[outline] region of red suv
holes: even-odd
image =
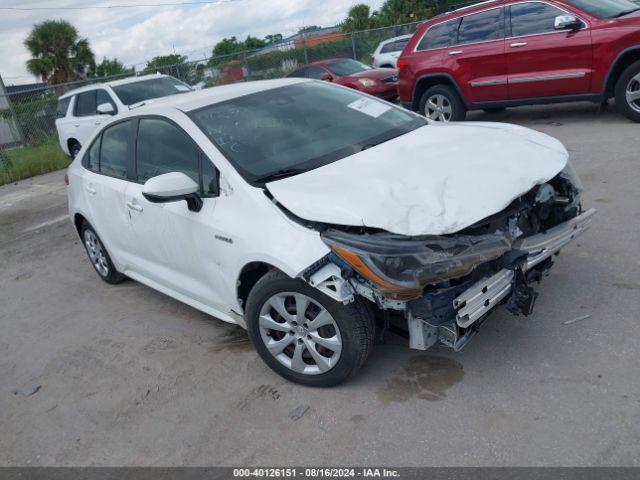
[[[512,106],[575,101],[592,101],[605,105],[610,98],[615,97],[617,108],[630,119],[640,123],[640,4],[626,0],[492,0],[454,11],[429,20],[420,26],[399,59],[399,95],[405,107],[423,114],[436,121],[463,121],[468,110],[497,111]]]

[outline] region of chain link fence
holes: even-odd
[[[16,157],[15,150],[43,146],[54,148],[57,143],[57,134],[55,124],[58,97],[69,91],[89,84],[113,81],[131,76],[158,72],[173,76],[199,89],[245,81],[279,78],[296,69],[312,62],[334,58],[352,58],[367,64],[371,62],[371,55],[381,41],[398,36],[414,33],[420,22],[351,33],[342,33],[339,28],[329,28],[301,33],[258,50],[242,52],[172,65],[114,76],[82,80],[56,85],[35,84],[30,86],[5,86],[0,82],[0,176],[12,168],[12,157]]]

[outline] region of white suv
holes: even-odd
[[[458,352],[475,334],[490,312],[502,302],[513,314],[530,315],[537,295],[531,285],[549,271],[559,250],[589,227],[594,211],[583,211],[580,202],[581,186],[562,144],[549,136],[518,126],[484,123],[434,125],[421,116],[352,89],[316,80],[285,79],[229,85],[162,99],[108,121],[89,141],[69,168],[67,180],[70,216],[96,271],[109,284],[130,277],[222,320],[245,326],[258,353],[271,368],[289,380],[323,387],[343,381],[363,365],[379,332],[394,324],[408,331],[410,348],[425,350],[440,343]]]
[[[103,83],[93,84],[69,91],[58,99],[58,103],[55,123],[61,147],[65,153],[74,158],[91,135],[107,118],[127,110],[147,100],[190,91],[191,87],[174,77],[158,74],[152,74]]]
[[[397,61],[404,48],[412,37],[412,35],[406,35],[402,36],[396,37],[384,41],[380,43],[371,57],[372,65],[378,68],[397,68]]]

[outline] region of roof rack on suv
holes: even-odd
[[[482,1],[479,1],[464,5],[460,7],[453,6],[455,7],[447,13],[452,13],[462,11],[471,8],[479,6],[485,4],[493,3],[498,1],[500,0],[486,0]],[[470,2],[466,2],[464,3],[468,3]]]

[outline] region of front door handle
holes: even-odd
[[[127,202],[126,206],[130,209],[138,212],[142,212],[143,211],[143,207],[140,205],[136,203],[131,202]]]
[[[97,193],[97,190],[91,186],[87,186],[86,189],[86,190],[89,194],[94,195]]]
[[[529,44],[526,42],[516,42],[518,43],[513,43],[509,46],[512,48],[516,48],[526,46]]]
[[[458,55],[463,53],[463,51],[461,50],[454,50],[449,52],[448,53],[448,54],[453,56],[454,55]]]

